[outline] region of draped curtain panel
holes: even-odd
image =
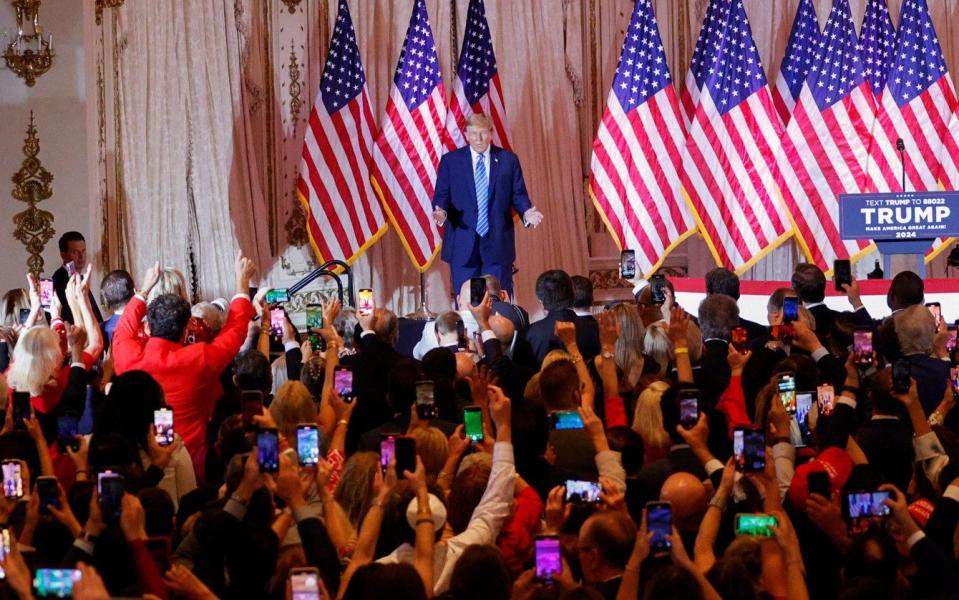
[[[87,62],[99,134],[91,137],[91,155],[98,157],[92,205],[103,226],[91,235],[102,269],[125,268],[137,275],[156,259],[187,272],[201,297],[231,294],[234,251],[240,248],[257,261],[264,281],[277,285],[294,282],[315,267],[294,193],[304,131],[322,70],[338,2],[327,0],[127,0],[121,8],[107,10],[86,47],[96,58]],[[619,255],[585,194],[592,140],[606,99],[633,4],[631,0],[485,0],[515,151],[519,154],[531,196],[547,217],[540,229],[518,232],[516,288],[519,302],[535,307],[532,291],[537,273],[558,266],[576,273],[591,273],[598,284],[620,285],[612,275]],[[376,118],[382,117],[413,0],[349,0]],[[378,302],[406,313],[418,304],[418,276],[392,231],[353,264],[358,286],[375,288]],[[654,0],[671,72],[675,81],[683,83],[708,0]],[[799,0],[743,0],[769,80],[774,82]],[[463,37],[468,0],[427,0],[447,91]],[[950,72],[959,76],[959,0],[936,0],[928,2]],[[700,275],[713,264],[701,241],[693,237],[666,264],[678,272]],[[789,243],[756,265],[746,277],[784,278],[800,255]],[[446,266],[439,259],[425,276],[428,301],[433,310],[447,309],[451,292]],[[815,1],[821,25],[825,23],[832,1]],[[860,23],[867,0],[850,0],[855,20]],[[901,0],[888,0],[896,24]]]

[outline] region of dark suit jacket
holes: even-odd
[[[563,343],[554,334],[554,326],[557,321],[570,322],[574,323],[576,330],[576,339],[579,350],[584,359],[588,364],[600,351],[598,324],[594,321],[580,320],[572,309],[562,309],[555,311],[550,311],[543,319],[532,324],[527,333],[527,340],[531,346],[536,363],[534,366],[538,367],[549,352],[554,349],[564,349]]]
[[[816,321],[816,327],[815,331],[817,336],[824,345],[828,347],[827,341],[829,337],[834,319],[837,313],[824,304],[822,304],[809,309]]]
[[[439,166],[433,204],[447,212],[441,256],[443,260],[456,267],[465,265],[473,254],[476,236],[477,214],[477,203],[471,151],[470,146],[444,154]],[[509,266],[515,260],[514,230],[512,210],[522,215],[532,206],[527,193],[518,157],[510,151],[490,145],[489,178],[489,227],[490,245],[498,254],[487,259]]]
[[[762,337],[768,334],[769,330],[768,326],[765,326],[755,322],[746,319],[740,318],[739,326],[744,328],[747,330],[748,340],[754,340]]]
[[[916,380],[919,399],[927,416],[940,404],[946,390],[947,382],[950,375],[950,369],[951,363],[926,355],[911,355],[906,357],[910,365],[911,376]]]
[[[912,429],[909,423],[899,418],[890,419],[881,418],[866,421],[859,426],[856,435],[856,440],[868,459],[869,463],[883,475],[883,480],[895,485],[900,489],[907,488],[913,472],[913,458]]]
[[[51,278],[54,284],[54,288],[61,304],[61,316],[66,322],[74,323],[72,312],[66,299],[65,292],[69,276],[64,266],[62,266],[55,271]],[[94,315],[99,323],[103,321],[102,316],[91,290],[88,296]]]

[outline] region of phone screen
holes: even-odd
[[[17,391],[13,391],[13,407],[14,413],[13,417],[15,423],[19,423],[24,420],[30,418],[31,414],[31,398],[29,392]]]
[[[279,443],[277,430],[273,429],[266,429],[257,432],[257,457],[258,463],[263,471],[269,473],[274,473],[278,471],[279,467]]]
[[[801,446],[807,446],[811,443],[812,433],[809,424],[808,416],[812,406],[813,396],[813,392],[800,392],[796,394],[796,408],[795,419],[798,425],[801,437]]]
[[[566,501],[572,502],[594,503],[599,501],[602,490],[601,485],[595,482],[575,480],[568,480],[565,482],[566,492]]]
[[[248,430],[253,429],[253,417],[257,415],[261,415],[263,411],[263,394],[259,391],[248,391],[241,391],[241,405],[244,428]]]
[[[318,464],[319,460],[319,431],[317,426],[313,425],[298,426],[297,431],[297,451],[300,465],[309,466]]]
[[[20,462],[11,460],[2,462],[4,496],[8,498],[22,498],[23,494],[23,485]]]
[[[853,351],[855,355],[855,360],[858,365],[865,366],[871,365],[873,360],[873,355],[872,330],[854,330],[854,336]]]
[[[434,385],[433,381],[419,381],[415,383],[416,395],[416,406],[417,414],[420,419],[434,419],[438,416],[437,414],[434,395]]]
[[[699,418],[699,410],[698,406],[699,390],[680,390],[680,423],[684,428],[689,429],[696,425]]]
[[[737,352],[744,353],[748,350],[748,333],[746,329],[742,327],[737,327],[731,330],[731,342],[734,348]]]
[[[76,569],[61,569],[41,568],[36,571],[34,579],[34,586],[39,596],[44,597],[48,597],[67,598],[72,596],[74,584],[81,579],[81,572]]]
[[[835,395],[833,386],[829,384],[824,384],[817,387],[817,398],[820,409],[823,415],[828,415],[832,413],[834,406]]]
[[[284,323],[286,318],[285,311],[282,307],[278,307],[270,309],[270,325],[271,335],[278,337],[282,337],[284,327]]]
[[[320,329],[324,327],[322,308],[320,304],[308,304],[306,308],[306,325],[308,329],[314,329],[312,328]]]
[[[42,308],[49,308],[51,305],[53,297],[55,293],[53,280],[44,278],[39,281],[39,288],[41,303]]]
[[[941,307],[940,303],[936,302],[926,304],[935,320],[937,326],[942,320]]]
[[[580,429],[585,428],[580,414],[576,411],[557,411],[550,414],[555,429],[559,430],[576,429]]]
[[[289,302],[290,298],[287,288],[276,288],[278,289],[273,289],[267,292],[265,299],[266,303],[271,305],[274,304]]]
[[[313,570],[309,572],[293,572],[290,576],[290,584],[292,596],[292,600],[320,600],[319,574]]]
[[[366,316],[371,315],[374,309],[373,293],[372,289],[366,288],[358,290],[358,307],[357,311],[359,315]]]
[[[882,502],[891,498],[890,493],[883,491],[850,492],[846,495],[849,520],[851,533],[861,533],[867,531],[874,526],[879,525],[890,513],[890,508]]]
[[[799,319],[799,299],[795,297],[785,297],[783,300],[783,319],[784,323],[790,323]]]
[[[655,305],[662,305],[665,301],[665,294],[664,289],[666,285],[665,275],[655,275],[651,277],[650,282],[651,302]]]
[[[107,523],[115,522],[119,519],[122,505],[122,498],[124,491],[124,477],[118,474],[108,471],[106,471],[98,474],[98,494],[101,511],[102,516]]]
[[[406,436],[400,436],[395,438],[395,448],[396,470],[397,477],[401,479],[404,478],[404,471],[414,472],[416,467],[416,442],[415,438]]]
[[[470,279],[470,302],[472,306],[478,306],[482,303],[487,291],[487,283],[485,278],[481,277],[475,277]]]
[[[337,394],[347,402],[351,402],[353,397],[353,371],[347,368],[339,367],[334,371],[334,388]]]
[[[957,346],[957,330],[955,326],[950,326],[947,331],[948,331],[948,336],[947,343],[946,347],[947,351],[952,352],[956,350]]]
[[[0,561],[5,561],[7,556],[11,553],[11,530],[6,526],[0,526]],[[5,579],[6,575],[4,569],[0,566],[0,580]]]
[[[561,545],[557,536],[538,536],[535,543],[536,579],[543,581],[549,581],[562,573]]]
[[[765,440],[762,431],[748,428],[735,428],[733,438],[733,450],[738,469],[745,472],[760,471],[765,470]]]
[[[778,521],[775,516],[762,514],[753,514],[741,513],[736,515],[735,526],[735,534],[740,537],[740,535],[771,538],[774,535],[771,527],[778,525]]]
[[[39,496],[41,509],[48,506],[53,506],[58,509],[62,508],[60,503],[58,483],[56,477],[38,477],[36,481],[36,488]]]
[[[621,252],[620,263],[621,277],[624,279],[632,279],[636,277],[636,258],[634,250],[624,250]]]
[[[790,373],[784,373],[778,376],[778,389],[781,401],[787,413],[792,414],[796,414],[796,389],[795,376]]]
[[[663,502],[652,502],[647,504],[647,522],[648,530],[653,533],[653,537],[650,546],[653,551],[661,551],[671,549],[670,537],[672,530],[672,522],[671,504]]]
[[[28,308],[23,308],[19,310],[19,321],[20,325],[25,325],[30,314],[31,310]]]
[[[959,394],[959,366],[952,366],[950,373],[953,389],[956,394]]]
[[[78,435],[79,424],[76,416],[65,414],[57,417],[57,431],[58,429],[57,439],[58,451],[62,454],[66,454],[68,446],[76,452],[79,448],[79,442],[76,438]]]
[[[842,293],[843,289],[843,285],[851,285],[852,281],[851,272],[851,265],[849,259],[838,259],[834,261],[834,266],[833,277],[836,290]]]
[[[484,438],[482,418],[481,408],[477,406],[469,406],[464,409],[464,435],[474,443],[481,442]]]
[[[395,456],[396,442],[396,437],[391,435],[383,438],[380,443],[380,459],[381,467],[384,473]]]
[[[158,444],[162,446],[168,446],[174,442],[173,410],[167,409],[154,410],[154,424],[156,432],[156,439]]]

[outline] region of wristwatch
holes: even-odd
[[[609,351],[603,351],[601,355],[604,359],[611,360],[615,358],[615,354],[613,352]]]

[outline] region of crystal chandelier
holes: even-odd
[[[47,72],[52,65],[55,55],[52,45],[52,35],[43,38],[38,16],[41,0],[12,0],[12,4],[16,10],[17,32],[13,39],[8,34],[3,55],[8,68],[26,81],[26,85],[32,87],[36,83],[36,78]],[[24,33],[27,22],[31,25],[32,29],[31,33]]]

